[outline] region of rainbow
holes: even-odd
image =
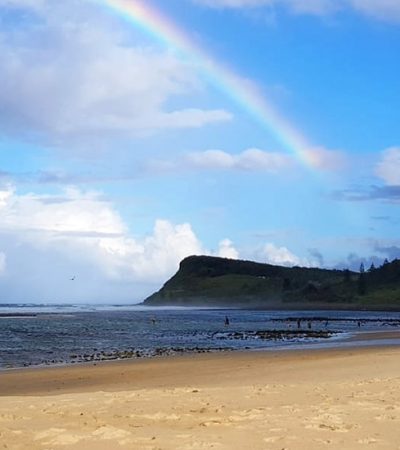
[[[318,152],[313,151],[306,138],[276,111],[272,105],[249,81],[242,78],[218,62],[214,61],[210,55],[192,40],[186,33],[159,11],[150,5],[148,0],[100,0],[104,4],[141,30],[166,46],[173,49],[180,55],[196,65],[209,82],[244,110],[248,112],[280,142],[283,147],[296,155],[306,166],[318,167],[319,163]]]

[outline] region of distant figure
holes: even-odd
[[[325,328],[329,327],[328,326],[328,320],[326,320],[325,324]]]
[[[358,329],[359,327],[360,329],[361,323],[359,320],[357,323]]]
[[[311,321],[308,321],[308,329],[311,329],[312,325]]]
[[[297,328],[300,329],[301,327],[301,320],[299,319],[297,319]]]
[[[228,316],[225,316],[225,321],[224,322],[225,326],[228,326],[230,323]]]
[[[76,277],[75,274],[71,279],[70,277],[70,281],[74,281]]]
[[[154,326],[156,323],[156,319],[154,317],[150,319],[152,320],[151,321]]]

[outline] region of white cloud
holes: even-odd
[[[185,128],[190,127],[195,128],[199,128],[211,123],[230,121],[233,117],[232,114],[224,110],[204,110],[192,108],[190,109],[184,109],[168,113],[164,113],[153,116],[149,124],[144,124],[143,128],[155,129],[158,128]]]
[[[391,21],[400,21],[400,2],[397,0],[191,0],[195,3],[214,8],[232,8],[277,7],[284,7],[293,13],[298,14],[326,15],[341,11],[350,10],[369,16],[373,18]]]
[[[195,170],[233,170],[247,172],[255,172],[278,173],[294,167],[298,167],[299,163],[299,159],[292,155],[282,153],[265,151],[255,148],[251,148],[235,154],[220,150],[210,150],[188,153],[176,160],[154,160],[149,162],[146,167],[146,171],[156,173]],[[337,171],[346,167],[347,163],[347,157],[343,152],[328,150],[321,147],[305,151],[300,160],[306,163],[317,169],[327,171]]]
[[[6,205],[13,193],[12,187],[8,187],[1,190],[0,191],[0,208],[5,207]]]
[[[336,9],[338,5],[338,1],[330,0],[251,0],[193,0],[195,3],[214,8],[237,8],[235,9],[243,8],[270,7],[284,6],[295,13],[305,13],[321,15],[329,13]]]
[[[372,17],[389,21],[400,21],[400,2],[397,0],[349,0],[351,4],[355,10]]]
[[[225,240],[220,241],[217,256],[225,258],[236,259],[240,258],[239,257],[239,253],[234,246],[232,241],[228,239],[223,239]]]
[[[230,169],[234,167],[235,163],[235,157],[229,153],[219,150],[207,150],[207,151],[188,154],[186,157],[186,162],[189,167],[204,169]]]
[[[190,255],[199,255],[207,252],[202,245],[192,230],[191,225],[187,223],[179,225],[174,225],[165,220],[157,220],[154,228],[153,235],[145,238],[139,249],[136,248],[135,255],[131,255],[133,261],[135,257],[137,262],[131,263],[135,275],[141,279],[154,279],[156,268],[158,277],[164,281],[176,270],[180,261],[184,258]]]
[[[257,259],[263,262],[276,265],[291,266],[299,266],[306,267],[319,266],[317,261],[310,260],[307,258],[302,258],[298,256],[291,252],[288,248],[284,246],[280,247],[275,244],[270,242],[264,245],[261,249],[257,251]]]
[[[127,135],[152,131],[162,128],[200,127],[209,123],[229,120],[232,116],[223,110],[171,109],[165,105],[174,97],[191,94],[201,88],[201,84],[194,74],[195,70],[168,52],[157,51],[140,45],[122,32],[120,27],[113,26],[113,16],[102,14],[102,10],[89,2],[53,2],[43,0],[41,9],[36,1],[11,2],[0,0],[0,6],[37,7],[35,20],[24,22],[24,27],[3,27],[0,31],[0,53],[2,57],[0,76],[0,132],[19,135],[40,136],[58,142],[72,137],[91,136]]]
[[[1,252],[0,253],[0,276],[4,275],[4,273],[6,269],[6,257],[5,253]]]
[[[70,301],[73,294],[75,300],[139,300],[152,292],[176,272],[181,260],[189,255],[211,254],[197,237],[189,223],[174,224],[167,220],[156,220],[153,231],[144,237],[134,237],[122,218],[111,203],[95,192],[83,192],[70,187],[60,195],[19,194],[9,186],[0,192],[0,274],[5,270],[5,255],[7,255],[7,286],[2,286],[2,293],[32,301],[36,299],[31,296],[46,297],[48,301]],[[239,255],[230,240],[225,239],[220,242],[217,255],[234,258]],[[71,275],[76,275],[75,283],[70,282]],[[112,299],[104,296],[113,295]]]
[[[292,165],[294,161],[290,156],[281,153],[273,152],[268,152],[253,148],[245,150],[243,152],[236,154],[229,153],[221,150],[209,150],[189,153],[174,161],[167,161],[161,160],[151,161],[146,169],[151,172],[169,172],[191,170],[233,170],[253,172],[266,172],[275,173]]]
[[[215,8],[224,8],[222,7],[233,8],[254,7],[272,4],[275,0],[192,0],[196,3]]]
[[[190,224],[174,225],[167,221],[157,220],[152,235],[139,240],[131,237],[125,223],[111,204],[95,192],[84,193],[72,188],[66,190],[62,197],[43,196],[34,194],[18,195],[10,188],[0,193],[2,201],[0,205],[0,233],[11,236],[16,240],[47,251],[63,252],[71,258],[89,262],[102,270],[106,277],[118,279],[125,277],[148,282],[158,280],[173,272],[182,258],[189,255],[203,252],[202,247],[192,230]]]
[[[22,238],[27,232],[27,238],[30,239],[30,233],[42,232],[57,238],[77,233],[84,234],[121,234],[125,232],[125,227],[120,217],[114,212],[109,203],[101,199],[96,192],[83,193],[73,188],[66,188],[63,197],[57,197],[33,194],[17,195],[12,187],[0,192],[0,231],[21,231]]]
[[[0,0],[0,6],[2,7],[15,8],[27,8],[35,10],[39,10],[43,7],[46,0]]]
[[[244,151],[238,154],[232,154],[218,150],[211,150],[189,154],[187,157],[188,164],[196,168],[215,169],[231,169],[249,171],[263,171],[274,172],[286,166],[290,165],[290,158],[284,154],[271,152],[266,152],[259,149],[252,148]]]
[[[382,179],[387,185],[392,186],[396,186],[400,185],[400,147],[392,147],[382,152],[382,156],[381,160],[377,165],[375,171],[376,175]]]
[[[284,0],[280,2],[284,4],[289,8],[295,13],[300,14],[325,15],[332,13],[336,11],[340,8],[340,0]]]
[[[272,264],[285,265],[289,266],[296,265],[300,265],[300,259],[285,247],[278,247],[272,243],[267,243],[263,249],[266,262]]]

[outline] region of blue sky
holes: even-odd
[[[147,0],[215,60],[255,88],[293,128],[306,137],[316,164],[311,167],[277,140],[268,124],[260,121],[217,84],[211,84],[200,67],[111,10],[100,0],[73,0],[64,4],[47,0],[0,0],[0,50],[2,55],[0,105],[0,285],[1,301],[65,301],[134,302],[159,288],[177,269],[180,260],[191,254],[209,254],[290,265],[358,268],[360,262],[380,264],[383,259],[400,257],[399,216],[400,188],[399,83],[400,5],[396,0],[311,0],[305,3],[294,0]]]

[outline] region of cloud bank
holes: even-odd
[[[318,266],[318,260],[311,258],[302,258],[296,255],[284,246],[279,247],[273,243],[269,242],[264,245],[258,252],[258,258],[263,262],[275,265],[291,266],[312,267]]]
[[[354,202],[361,201],[379,201],[389,203],[400,203],[400,147],[391,147],[381,152],[373,170],[373,174],[382,181],[379,185],[377,182],[368,186],[356,186],[335,192],[332,197],[337,200],[350,201]]]
[[[2,283],[3,300],[56,301],[109,301],[114,300],[137,301],[161,286],[177,269],[181,260],[189,255],[212,254],[199,240],[189,223],[174,224],[167,220],[156,219],[152,233],[141,237],[135,237],[113,205],[96,192],[84,192],[74,188],[67,188],[59,195],[19,194],[10,186],[0,190],[0,272]],[[222,257],[237,258],[239,254],[230,239],[222,239],[215,254]],[[73,284],[70,280],[72,276],[76,277]]]
[[[0,33],[0,52],[2,56],[0,75],[0,134],[36,139],[40,138],[55,143],[86,137],[104,138],[154,132],[161,129],[199,127],[212,123],[230,120],[231,114],[221,109],[173,108],[167,105],[175,98],[186,96],[190,102],[191,93],[201,91],[202,87],[193,67],[181,61],[171,53],[144,46],[125,32],[123,26],[115,26],[113,17],[102,13],[102,9],[90,2],[71,1],[67,2],[35,1],[19,0],[19,2],[0,0],[0,17],[4,14],[3,24],[19,7],[29,20],[24,21],[24,27],[2,26]]]
[[[238,153],[232,153],[222,150],[215,149],[196,152],[190,152],[174,160],[154,160],[147,163],[146,170],[147,173],[164,173],[180,171],[189,171],[214,170],[269,173],[280,173],[291,168],[298,167],[302,164],[295,156],[289,154],[262,150],[257,148],[250,148]],[[306,152],[307,157],[312,163],[313,167],[323,171],[336,171],[342,168],[347,164],[345,155],[338,151],[330,151],[323,148],[313,148]]]
[[[267,7],[272,8],[283,7],[289,11],[296,14],[328,15],[334,13],[348,10],[368,16],[376,19],[390,21],[400,21],[400,3],[396,0],[305,0],[210,0],[191,0],[195,3],[209,7],[216,8],[246,8]]]
[[[393,147],[383,151],[381,159],[378,163],[375,170],[376,175],[382,179],[387,185],[392,186],[400,186],[400,147]]]
[[[291,164],[290,158],[284,154],[264,151],[258,149],[252,148],[244,151],[238,154],[232,154],[219,150],[210,150],[202,152],[192,153],[187,156],[185,162],[187,166],[195,168],[208,169],[226,169],[246,171],[262,171],[275,172],[282,168]]]

